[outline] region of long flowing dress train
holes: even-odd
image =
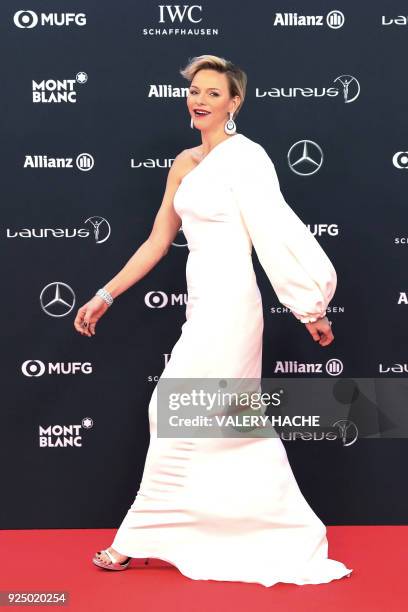
[[[279,437],[166,438],[158,436],[158,394],[156,385],[149,404],[150,441],[142,479],[136,496],[113,540],[112,547],[121,554],[136,558],[159,558],[172,564],[191,579],[251,582],[269,586],[281,581],[300,585],[325,583],[353,572],[341,562],[328,558],[328,543],[325,526],[302,495],[289,463],[284,445]],[[283,198],[273,163],[263,147],[242,134],[235,134],[214,147],[208,155],[182,179],[174,198],[174,206],[181,219],[189,250],[186,269],[188,299],[186,309],[186,320],[161,377],[169,379],[209,378],[260,379],[262,362],[263,310],[251,256],[253,246],[279,300],[303,323],[323,316],[336,288],[337,276],[331,261],[308,229]]]

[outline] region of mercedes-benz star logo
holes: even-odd
[[[50,316],[57,317],[62,317],[68,315],[73,309],[75,302],[75,294],[71,287],[65,283],[61,282],[52,282],[45,286],[41,292],[40,297],[40,303],[43,311]]]
[[[323,152],[320,146],[313,141],[305,139],[297,142],[290,147],[287,157],[289,166],[292,171],[299,175],[311,175],[319,170],[323,162]]]

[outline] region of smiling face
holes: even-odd
[[[226,75],[215,70],[209,69],[201,69],[195,75],[190,84],[189,91],[187,98],[187,105],[195,127],[204,131],[210,131],[223,129],[225,123],[229,118],[229,112],[235,112],[239,104],[239,96],[230,97],[228,82]],[[207,112],[201,115],[195,112],[200,109]]]

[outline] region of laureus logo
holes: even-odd
[[[356,77],[346,74],[341,74],[333,80],[335,86],[325,87],[327,86],[317,87],[298,86],[292,87],[271,87],[267,90],[261,90],[257,86],[255,90],[255,94],[257,98],[293,99],[299,97],[319,99],[324,97],[333,98],[337,98],[342,97],[344,103],[350,103],[355,101],[360,95],[360,85]]]
[[[345,74],[346,75],[341,75],[335,78],[333,82],[341,84],[342,88],[343,99],[345,103],[350,103],[356,100],[360,93],[360,85],[358,81],[354,76]]]
[[[65,228],[61,227],[47,227],[25,228],[14,229],[10,228],[6,228],[6,237],[9,239],[21,238],[25,240],[30,239],[44,239],[53,238],[59,240],[64,239],[88,239],[93,235],[95,244],[101,244],[105,242],[109,239],[111,232],[111,228],[109,222],[104,218],[100,216],[93,216],[88,218],[82,223],[91,225],[90,229],[82,227]]]
[[[355,423],[347,419],[340,419],[331,425],[339,430],[339,437],[344,447],[345,446],[349,446],[355,443],[358,437],[358,429]]]
[[[111,233],[111,228],[109,222],[105,218],[98,216],[93,216],[86,219],[84,223],[88,223],[92,226],[95,240],[96,244],[101,244],[105,242],[109,237]]]

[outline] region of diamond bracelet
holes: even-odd
[[[102,288],[98,290],[95,295],[97,295],[103,299],[110,307],[115,299],[112,296],[106,289]]]

